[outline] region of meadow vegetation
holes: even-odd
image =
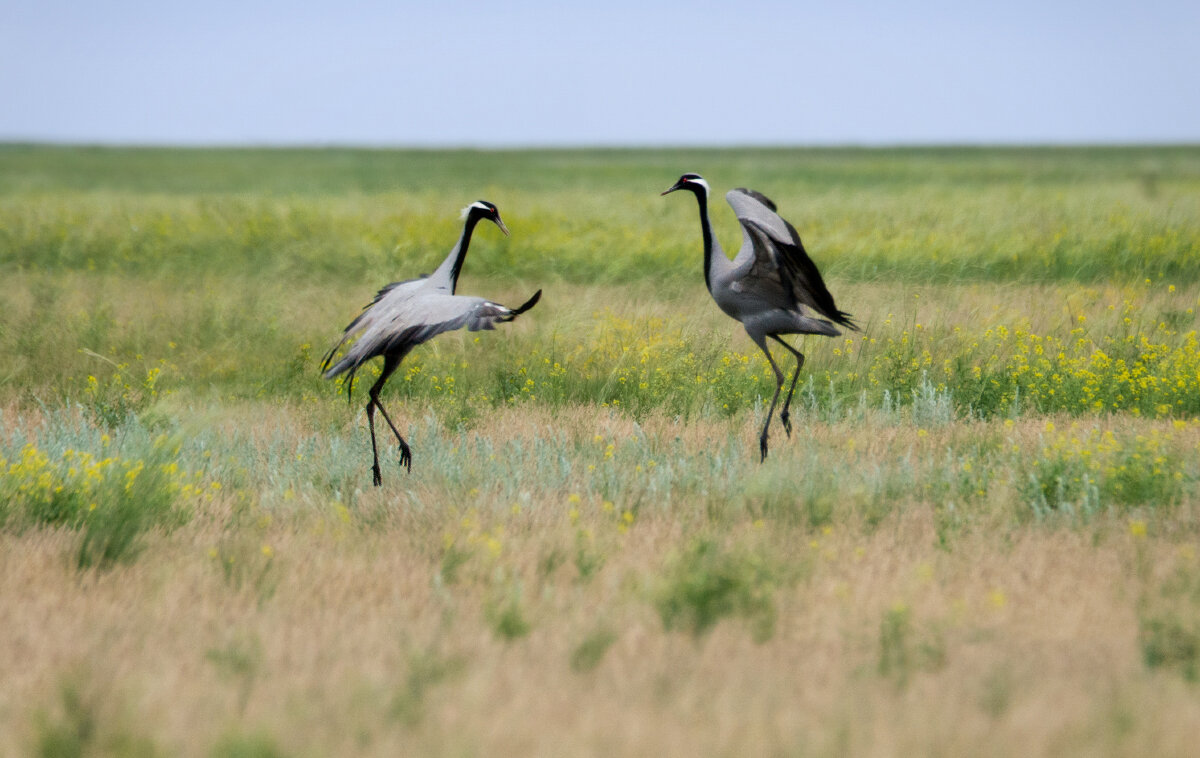
[[[0,525],[0,755],[612,755],[1191,754],[1200,717],[1200,558],[1197,554],[1200,460],[1200,148],[456,151],[98,149],[0,145]],[[842,308],[854,314],[864,332],[799,341],[808,358],[793,406],[793,438],[774,427],[769,461],[757,463],[757,432],[774,386],[766,360],[704,292],[695,207],[656,196],[686,170],[702,171],[715,188],[749,185],[769,194],[800,231]],[[383,488],[370,487],[370,448],[361,406],[372,370],[351,388],[319,378],[319,357],[382,283],[432,270],[457,238],[457,209],[480,197],[498,204],[513,237],[479,228],[459,288],[514,305],[543,287],[539,307],[493,334],[451,333],[416,351],[387,386],[386,403],[414,447],[411,475],[387,452]],[[713,220],[727,250],[741,244],[735,220],[718,198]]]

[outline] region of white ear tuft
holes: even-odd
[[[461,210],[460,217],[461,219],[465,219],[469,214],[472,209],[477,209],[489,212],[492,209],[480,201],[476,201],[465,207]]]

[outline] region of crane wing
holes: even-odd
[[[483,298],[433,293],[424,293],[393,302],[386,299],[360,316],[367,325],[360,330],[362,334],[337,363],[329,367],[332,354],[326,358],[324,377],[330,378],[348,370],[352,372],[376,355],[404,353],[442,333],[466,327],[469,331],[492,330],[495,324],[510,321],[536,304],[541,294],[540,289],[531,299],[517,309],[511,309]]]
[[[379,290],[371,302],[364,307],[362,312],[351,321],[345,329],[341,338],[324,356],[321,369],[326,370],[337,352],[352,336],[371,327],[382,319],[386,319],[389,314],[402,308],[404,302],[415,296],[427,277],[423,276],[418,278],[390,283]]]
[[[494,330],[496,324],[511,321],[534,306],[540,298],[542,290],[538,290],[531,299],[515,310],[480,297],[458,296],[438,294],[422,297],[418,301],[424,324],[414,326],[411,338],[414,344],[419,344],[441,333],[466,327],[468,331]]]
[[[854,330],[859,330],[851,315],[838,309],[817,268],[805,251],[802,245],[783,242],[774,238],[767,229],[754,222],[743,222],[744,228],[752,241],[754,253],[754,262],[745,278],[761,281],[766,288],[780,290],[796,302],[808,306],[821,316]]]
[[[772,239],[799,245],[799,239],[792,227],[775,212],[775,203],[765,196],[755,191],[743,188],[738,188],[729,191],[726,195],[727,201],[733,209],[743,228],[743,244],[734,260],[736,265],[743,266],[748,264],[753,257],[753,241],[746,227],[747,222],[752,222],[767,230]]]
[[[726,197],[743,228],[743,246],[735,260],[744,277],[753,279],[768,293],[779,293],[811,308],[819,314],[851,329],[859,329],[849,314],[839,310],[819,271],[807,253],[794,227],[776,213],[774,203],[760,193],[740,188],[728,192]]]
[[[736,188],[730,191],[746,195],[756,200],[761,204],[766,207],[772,212],[777,212],[777,206],[773,201],[761,193],[751,189],[745,188]],[[727,193],[727,198],[731,204],[734,202]]]

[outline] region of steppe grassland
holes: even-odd
[[[409,153],[46,150],[8,147],[0,212],[4,275],[2,401],[4,692],[0,697],[2,753],[231,754],[610,752],[622,754],[1187,753],[1193,745],[1200,638],[1200,572],[1195,551],[1200,399],[1195,310],[1200,293],[1200,151],[1160,150]],[[764,360],[703,293],[694,205],[655,196],[685,170],[702,170],[715,187],[750,185],[769,193],[800,229],[838,299],[867,329],[844,340],[805,340],[806,374],[794,405],[795,438],[775,427],[770,461],[757,465],[755,436],[772,383]],[[389,407],[411,433],[417,463],[411,476],[389,465],[381,490],[370,489],[362,411],[315,371],[321,352],[379,284],[433,268],[459,233],[454,210],[479,196],[497,202],[515,237],[479,229],[460,289],[514,303],[543,286],[545,301],[498,334],[452,334],[417,352],[389,387]],[[728,250],[740,236],[719,200],[714,221]]]

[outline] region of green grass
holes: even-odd
[[[765,642],[773,635],[776,619],[774,593],[777,571],[752,551],[745,548],[725,549],[716,540],[699,538],[692,541],[669,565],[655,604],[667,630],[680,629],[700,638],[707,633],[724,617],[743,617],[751,629],[754,641]]]
[[[504,242],[481,235],[470,269],[478,275],[622,284],[654,275],[676,281],[693,279],[699,262],[693,207],[656,195],[685,170],[702,170],[717,189],[749,184],[771,195],[807,238],[819,263],[835,276],[866,280],[1082,280],[1162,278],[1195,282],[1200,254],[1200,155],[1192,148],[565,151],[149,150],[9,146],[0,150],[0,227],[5,267],[59,271],[92,270],[182,277],[225,275],[263,278],[319,276],[323,282],[357,282],[392,267],[422,271],[435,264],[455,234],[455,210],[482,195],[498,203],[516,236]],[[740,239],[730,214],[719,208],[714,221],[730,249]]]
[[[552,364],[525,365],[544,400],[620,402],[629,412],[740,410],[761,393],[768,380],[752,346],[750,371],[731,373],[715,362],[730,353],[695,326],[694,313],[705,314],[695,209],[689,202],[656,195],[684,169],[704,170],[716,188],[747,184],[769,193],[801,231],[844,308],[856,313],[886,348],[826,363],[814,389],[852,404],[865,388],[877,404],[886,390],[907,398],[928,370],[935,385],[950,387],[956,403],[984,414],[1007,413],[1018,401],[1042,411],[1117,407],[1130,395],[1098,374],[1105,387],[1086,391],[1094,348],[1060,323],[1029,325],[1029,313],[966,313],[970,321],[933,316],[917,333],[913,304],[889,291],[976,282],[984,293],[1057,283],[1050,299],[1090,282],[1101,299],[1110,285],[1188,288],[1200,279],[1200,150],[1189,148],[547,151],[183,150],[0,146],[0,269],[8,282],[0,315],[0,349],[16,358],[0,369],[0,398],[24,403],[77,398],[95,375],[109,404],[95,412],[119,416],[156,369],[164,386],[250,398],[265,395],[296,398],[321,392],[310,366],[381,283],[433,270],[458,235],[457,209],[481,195],[499,203],[514,237],[482,228],[471,248],[464,288],[516,300],[539,286],[548,293],[538,312],[556,323],[512,339],[514,356],[550,358]],[[1135,290],[1120,307],[1137,322],[1132,329],[1071,324],[1115,361],[1111,376],[1170,361],[1189,383],[1139,390],[1134,404],[1142,414],[1167,404],[1177,413],[1197,412],[1189,334],[1195,329],[1194,299],[1147,297]],[[597,319],[569,307],[606,287],[650,302],[696,304],[684,314],[670,306],[648,318]],[[519,394],[530,377],[483,359],[466,373],[472,388],[496,402]],[[654,346],[661,374],[635,376],[612,355],[614,341],[641,348],[653,336],[675,340]],[[717,232],[731,251],[741,242],[732,214],[715,198]],[[1047,341],[1046,365],[1015,377],[1032,339]],[[445,377],[448,365],[418,352],[410,363],[428,377]],[[701,398],[686,386],[689,373],[724,372]],[[1100,318],[1105,302],[1072,295],[1075,313]],[[1067,387],[1033,386],[1036,372],[1064,377]],[[855,283],[869,288],[870,308],[845,293]],[[415,397],[437,394],[439,385],[417,383]],[[581,354],[602,338],[600,359]],[[599,296],[589,301],[599,313],[613,303]]]

